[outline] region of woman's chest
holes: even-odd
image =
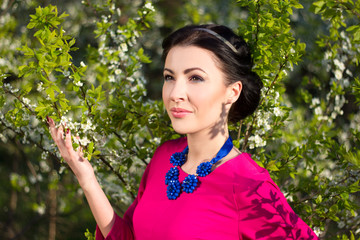
[[[169,200],[166,196],[165,173],[160,173],[150,177],[147,182],[145,190],[135,210],[133,221],[135,234],[137,240],[150,239],[170,239],[174,240],[181,239],[238,239],[238,212],[234,203],[233,186],[231,182],[222,181],[216,176],[211,174],[203,178],[200,178],[200,184],[193,193],[188,193],[182,192],[178,198],[174,200]],[[181,171],[180,176],[180,181],[187,175]]]

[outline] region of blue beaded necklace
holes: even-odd
[[[204,177],[208,175],[211,171],[213,165],[229,153],[233,147],[232,139],[229,137],[217,154],[211,161],[201,163],[197,168],[196,174],[190,174],[184,179],[182,183],[180,183],[179,178],[179,169],[186,161],[186,156],[188,153],[188,146],[181,152],[175,152],[170,158],[170,162],[174,167],[170,168],[170,169],[166,174],[165,179],[165,183],[167,186],[167,196],[169,200],[174,200],[179,196],[182,191],[188,193],[192,193],[197,186],[199,181],[197,176]]]

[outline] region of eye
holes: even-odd
[[[170,75],[164,75],[164,81],[170,81],[175,79]]]
[[[201,82],[205,80],[201,77],[197,75],[194,75],[190,77],[190,81],[195,82]]]

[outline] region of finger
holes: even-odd
[[[58,140],[63,140],[64,138],[64,129],[62,125],[60,125],[57,131],[57,132],[56,136]]]
[[[84,155],[82,146],[79,146],[77,150],[78,155],[82,158]]]
[[[60,151],[61,152],[63,152],[66,148],[65,140],[64,139],[64,133],[62,125],[61,127],[60,125],[58,129],[55,128],[55,133],[54,140]]]
[[[47,120],[49,125],[49,128],[51,136],[53,139],[56,145],[59,147],[63,146],[64,144],[62,138],[63,140],[63,132],[62,128],[56,128],[55,123],[53,119],[47,116]]]
[[[46,116],[46,119],[49,126],[54,125],[54,123],[53,119],[48,116]]]
[[[71,137],[71,133],[69,127],[66,132],[65,139],[65,146],[66,146],[68,150],[73,150]]]
[[[53,119],[47,116],[46,119],[47,117],[47,122],[49,126],[50,133],[53,139],[55,139],[56,135],[56,131],[55,124]]]

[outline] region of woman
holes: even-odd
[[[171,34],[163,43],[165,64],[164,71],[163,100],[175,131],[186,136],[182,138],[166,142],[158,148],[144,173],[137,197],[122,219],[116,215],[96,179],[90,163],[83,158],[81,151],[74,152],[71,143],[71,134],[68,129],[64,139],[62,127],[56,129],[53,120],[48,118],[51,134],[61,153],[75,174],[84,192],[97,223],[96,239],[137,239],[256,239],[318,239],[312,230],[293,212],[280,190],[271,179],[267,171],[256,164],[247,153],[242,153],[233,146],[228,131],[228,121],[238,121],[253,113],[258,105],[262,86],[261,80],[252,70],[251,52],[243,39],[236,35],[228,27],[217,25],[200,25],[198,26],[187,26]]]

